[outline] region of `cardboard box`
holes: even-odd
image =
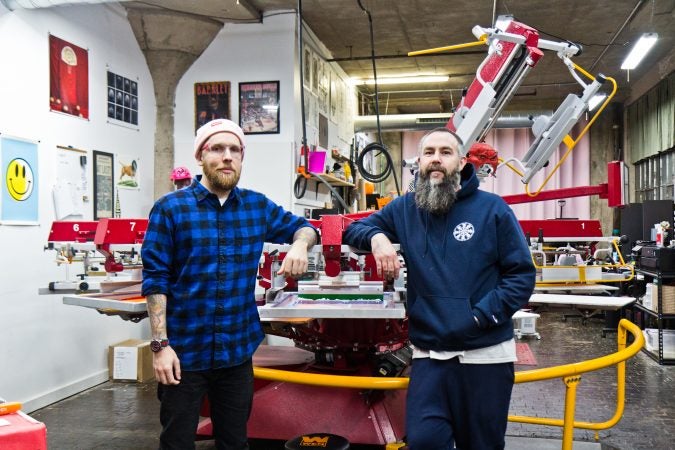
[[[150,348],[150,342],[137,339],[130,339],[110,346],[108,358],[109,366],[109,376],[111,380],[118,381],[128,381],[145,382],[153,379],[154,375],[152,355]]]
[[[671,285],[661,285],[653,283],[646,283],[646,292],[642,299],[642,303],[644,307],[653,311],[659,312],[658,301],[659,290],[662,290],[661,295],[662,297],[661,302],[663,310],[661,314],[671,314],[675,313],[675,286]]]

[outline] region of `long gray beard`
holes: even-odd
[[[458,189],[460,185],[461,177],[459,170],[450,174],[446,174],[442,182],[437,184],[432,184],[427,174],[420,173],[420,177],[416,187],[415,200],[417,205],[420,209],[430,211],[432,214],[439,215],[447,213],[457,199]]]

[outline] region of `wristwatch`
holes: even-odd
[[[167,339],[152,339],[150,343],[150,348],[152,352],[156,353],[160,351],[165,347],[169,345],[169,340]]]

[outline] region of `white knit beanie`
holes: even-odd
[[[230,120],[226,119],[217,119],[209,122],[200,127],[197,131],[194,143],[195,158],[199,161],[201,158],[201,151],[204,144],[209,138],[215,134],[223,132],[234,134],[238,139],[243,150],[245,146],[244,141],[244,132],[237,124]]]

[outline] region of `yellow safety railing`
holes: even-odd
[[[547,368],[516,372],[515,377],[515,384],[562,378],[566,388],[563,419],[510,415],[508,421],[523,423],[563,427],[562,450],[572,450],[572,445],[574,428],[596,430],[596,439],[598,439],[598,431],[610,428],[618,423],[623,414],[625,401],[625,361],[637,354],[644,345],[644,337],[639,327],[626,319],[619,321],[617,337],[618,349],[616,353],[585,361]],[[617,393],[615,414],[608,421],[598,423],[579,421],[575,421],[576,390],[583,373],[599,370],[613,365],[617,365]],[[406,389],[408,385],[408,377],[371,377],[330,375],[287,371],[258,367],[254,367],[254,376],[259,379],[311,385],[348,388],[389,390],[396,389]],[[627,347],[627,336],[629,332],[634,338],[634,342]]]

